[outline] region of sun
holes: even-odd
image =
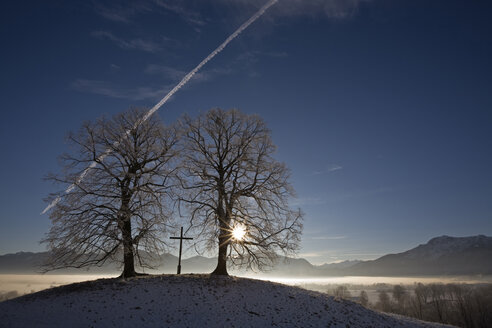
[[[246,233],[246,229],[244,225],[240,224],[236,224],[232,230],[232,236],[235,240],[240,241],[244,239]]]

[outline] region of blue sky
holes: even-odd
[[[480,234],[492,235],[492,22],[489,18],[492,4],[486,1],[422,0],[312,0],[280,0],[271,9],[210,62],[157,113],[164,121],[171,122],[184,113],[193,115],[213,107],[232,108],[261,115],[272,131],[274,141],[278,147],[277,158],[291,167],[293,184],[298,194],[296,202],[306,213],[305,228],[300,255],[315,263],[375,258],[386,253],[403,251],[438,235],[466,236]],[[130,2],[106,1],[52,1],[9,2],[2,5],[0,25],[0,92],[2,101],[0,133],[1,158],[0,165],[0,253],[42,250],[38,242],[50,228],[49,217],[38,215],[46,205],[42,199],[56,188],[42,179],[45,174],[58,171],[57,156],[67,149],[64,138],[68,131],[77,129],[83,121],[121,112],[132,106],[152,106],[266,1],[233,0],[181,1],[150,0]]]

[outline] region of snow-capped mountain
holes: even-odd
[[[428,243],[420,245],[415,248],[401,253],[386,255],[373,261],[367,261],[354,265],[347,270],[344,274],[363,275],[457,275],[482,274],[492,274],[492,237],[480,235],[469,237],[458,237],[442,236],[431,239]]]
[[[469,237],[452,237],[444,235],[431,239],[427,244],[422,244],[415,248],[401,254],[405,257],[411,259],[424,258],[436,260],[444,256],[460,253],[466,251],[470,251],[484,249],[492,249],[492,237],[481,235]]]

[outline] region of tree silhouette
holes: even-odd
[[[302,228],[302,215],[300,210],[292,210],[287,203],[295,193],[289,182],[289,172],[286,166],[272,158],[275,148],[265,123],[257,115],[246,115],[236,110],[213,109],[194,119],[184,116],[182,123],[184,138],[182,172],[182,185],[185,192],[181,199],[189,211],[191,227],[197,230],[197,235],[202,237],[202,243],[208,249],[218,249],[218,264],[212,274],[227,275],[227,262],[248,267],[261,268],[275,260],[278,252],[289,254],[297,249]],[[238,240],[234,239],[232,233],[236,228],[245,230],[244,239]]]
[[[359,301],[361,305],[366,306],[369,304],[369,301],[367,292],[364,290],[363,289],[360,293],[359,297]]]
[[[155,116],[144,122],[140,121],[145,111],[133,109],[109,119],[102,118],[94,123],[86,122],[77,134],[70,134],[68,140],[73,148],[71,152],[61,156],[63,169],[60,175],[49,175],[47,179],[66,185],[74,184],[73,190],[67,194],[61,192],[50,195],[48,202],[60,196],[62,200],[56,204],[49,213],[53,225],[43,241],[50,248],[50,256],[44,267],[45,271],[69,267],[77,268],[102,265],[109,260],[117,261],[123,264],[122,277],[135,276],[135,258],[141,267],[152,267],[150,255],[159,253],[165,245],[161,237],[166,230],[166,223],[170,216],[167,207],[173,170],[170,165],[175,157],[176,133],[174,129],[165,127]],[[92,169],[80,180],[81,173],[92,163]]]

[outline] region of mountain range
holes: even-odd
[[[349,261],[320,265],[313,265],[303,258],[291,258],[281,257],[277,264],[262,274],[276,276],[310,276],[314,277],[333,276],[409,276],[444,275],[487,275],[492,274],[492,237],[480,235],[469,237],[457,237],[443,236],[434,238],[426,243],[404,252],[395,254],[389,254],[370,261]],[[36,253],[24,252],[0,256],[0,274],[30,274],[39,273],[41,264],[48,254],[44,252]],[[212,272],[216,264],[216,259],[199,256],[196,256],[182,260],[182,273]],[[149,271],[153,273],[171,273],[175,272],[178,260],[176,256],[166,253],[161,256],[156,270]],[[120,271],[118,264],[108,263],[101,267],[92,268],[87,273],[114,273]],[[87,272],[83,269],[65,269],[54,271],[54,273],[74,274]],[[242,270],[231,270],[231,274],[253,274]]]
[[[428,243],[420,245],[403,253],[393,254],[389,254],[372,261],[365,261],[354,265],[348,268],[351,275],[365,275],[370,276],[387,275],[396,276],[435,275],[457,275],[480,274],[492,274],[492,237],[481,235],[470,237],[459,237],[442,236],[431,239]]]

